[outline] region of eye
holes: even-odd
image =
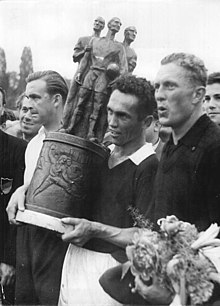
[[[210,101],[210,96],[205,96],[205,100],[204,98],[205,101]]]
[[[111,109],[108,108],[107,111],[109,116],[110,115],[113,113]]]
[[[168,82],[164,84],[165,86],[168,90],[172,90],[176,87],[174,83]]]
[[[127,120],[128,119],[128,115],[124,113],[120,113],[119,115],[118,113],[118,117],[122,120]]]
[[[154,84],[154,89],[157,90],[159,89],[159,84],[157,83]]]

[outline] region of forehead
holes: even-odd
[[[98,17],[93,21],[97,22],[97,21],[103,24],[104,24],[104,19],[100,17]]]
[[[40,79],[32,81],[28,83],[27,82],[26,89],[26,95],[28,95],[32,93],[36,93],[43,94],[47,93],[47,89],[46,82],[44,80]]]
[[[135,27],[129,27],[129,29],[128,27],[126,31],[131,32],[137,33],[137,31]]]
[[[31,104],[30,100],[26,97],[24,97],[22,101],[22,107],[29,107]]]
[[[111,21],[111,23],[115,23],[114,22],[122,24],[121,23],[121,22],[119,18],[113,18]]]
[[[138,104],[138,99],[136,96],[129,94],[120,92],[118,89],[114,90],[110,97],[108,104],[108,107],[112,109],[113,111],[118,112],[133,112],[136,108]]]
[[[220,94],[220,83],[212,83],[214,84],[210,84],[206,86],[206,94]]]
[[[185,68],[182,67],[174,63],[167,63],[169,64],[161,65],[161,67],[159,69],[155,79],[155,83],[158,83],[166,81],[171,81],[176,82],[184,80],[186,80],[188,76],[188,73]]]

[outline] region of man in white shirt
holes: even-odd
[[[21,305],[53,305],[57,304],[59,289],[62,264],[66,250],[67,245],[60,240],[57,236],[50,232],[38,227],[29,225],[25,225],[18,228],[17,243],[16,274],[16,289],[15,296],[17,304]],[[15,217],[18,210],[24,211],[25,194],[27,190],[33,175],[46,133],[58,130],[60,128],[64,104],[66,100],[68,89],[64,79],[56,71],[44,71],[30,74],[27,79],[26,96],[38,116],[42,126],[38,133],[28,144],[25,156],[25,164],[24,185],[18,188],[12,196],[8,205],[7,210],[8,216],[11,223],[17,224]]]

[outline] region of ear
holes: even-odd
[[[153,116],[151,115],[147,116],[146,116],[143,121],[144,125],[144,128],[148,128],[152,123],[153,119]]]
[[[62,96],[61,95],[57,93],[57,95],[56,93],[53,97],[53,101],[55,108],[58,108],[61,104],[62,106]]]
[[[161,122],[160,124],[159,120],[156,120],[154,126],[154,132],[158,132],[158,134],[161,126]]]
[[[204,100],[204,95],[205,97],[206,90],[204,86],[197,86],[195,89],[193,96],[194,100],[193,98],[193,104],[195,104],[199,103]]]

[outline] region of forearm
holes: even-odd
[[[138,228],[134,227],[128,228],[120,228],[107,225],[96,222],[91,222],[92,237],[102,239],[118,246],[124,248],[130,243],[131,243],[134,235],[134,233],[138,231]]]

